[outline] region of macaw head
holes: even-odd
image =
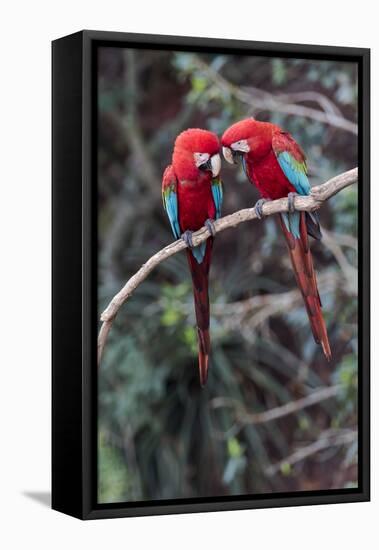
[[[219,175],[221,167],[221,160],[219,152],[220,148],[220,143],[218,137],[213,133],[209,131],[201,129],[188,129],[180,134],[176,139],[173,152],[172,163],[177,177],[181,180],[196,180],[203,172],[209,172],[213,178]]]
[[[257,121],[253,118],[249,118],[238,122],[229,127],[224,133],[221,140],[223,148],[223,154],[226,161],[232,164],[236,164],[239,157],[253,161],[263,157],[270,151],[272,139],[272,134],[275,127],[273,124],[264,122]]]

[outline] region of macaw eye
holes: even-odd
[[[234,142],[231,146],[231,149],[236,152],[241,152],[246,153],[250,151],[250,148],[246,139],[245,139]]]

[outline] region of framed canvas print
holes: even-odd
[[[53,397],[52,508],[83,519],[360,501],[369,500],[369,50],[362,49],[85,31],[53,41]]]

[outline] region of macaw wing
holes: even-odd
[[[306,158],[304,152],[290,134],[285,132],[279,132],[273,136],[272,143],[273,150],[276,156],[278,163],[286,177],[293,186],[298,194],[303,195],[309,195],[311,190],[307,174]],[[300,238],[300,212],[295,212],[291,214],[280,214],[286,226],[287,230],[291,232],[295,238]],[[317,212],[307,212],[305,216],[308,234],[318,240],[321,239],[321,233],[318,216]]]
[[[279,132],[273,135],[272,146],[278,162],[283,172],[298,194],[303,195],[309,195],[311,189],[307,175],[306,157],[300,146],[296,142],[289,133],[283,132]]]
[[[163,176],[162,183],[162,197],[164,209],[165,209],[168,216],[174,237],[177,239],[180,237],[181,233],[178,217],[178,210],[177,187],[177,179],[173,169],[171,165],[166,168]]]
[[[220,218],[221,217],[221,213],[223,198],[223,187],[222,182],[220,178],[213,178],[211,187],[212,191],[213,198],[216,210],[216,219]]]

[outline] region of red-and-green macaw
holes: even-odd
[[[219,176],[221,167],[220,148],[220,142],[216,135],[211,132],[200,129],[188,129],[180,134],[176,139],[172,157],[172,164],[167,167],[163,175],[162,188],[163,204],[169,219],[174,237],[183,239],[189,247],[186,251],[192,278],[198,339],[198,352],[200,382],[203,387],[206,383],[208,371],[208,361],[210,350],[208,281],[214,233],[213,220],[220,218],[223,195],[222,183]],[[199,230],[203,225],[207,226],[212,236],[195,248],[192,243],[192,232]]]
[[[258,189],[262,197],[255,206],[257,217],[262,218],[262,205],[267,200],[272,200],[288,196],[289,212],[280,214],[280,222],[288,247],[296,280],[303,297],[315,341],[320,344],[327,359],[332,357],[325,322],[322,314],[321,305],[313,263],[308,240],[308,234],[317,239],[322,239],[317,215],[313,213],[294,211],[294,195],[310,195],[310,185],[308,180],[305,154],[291,135],[273,123],[261,122],[250,118],[236,123],[229,127],[222,136],[223,153],[226,160],[233,164],[240,156],[246,176]]]

